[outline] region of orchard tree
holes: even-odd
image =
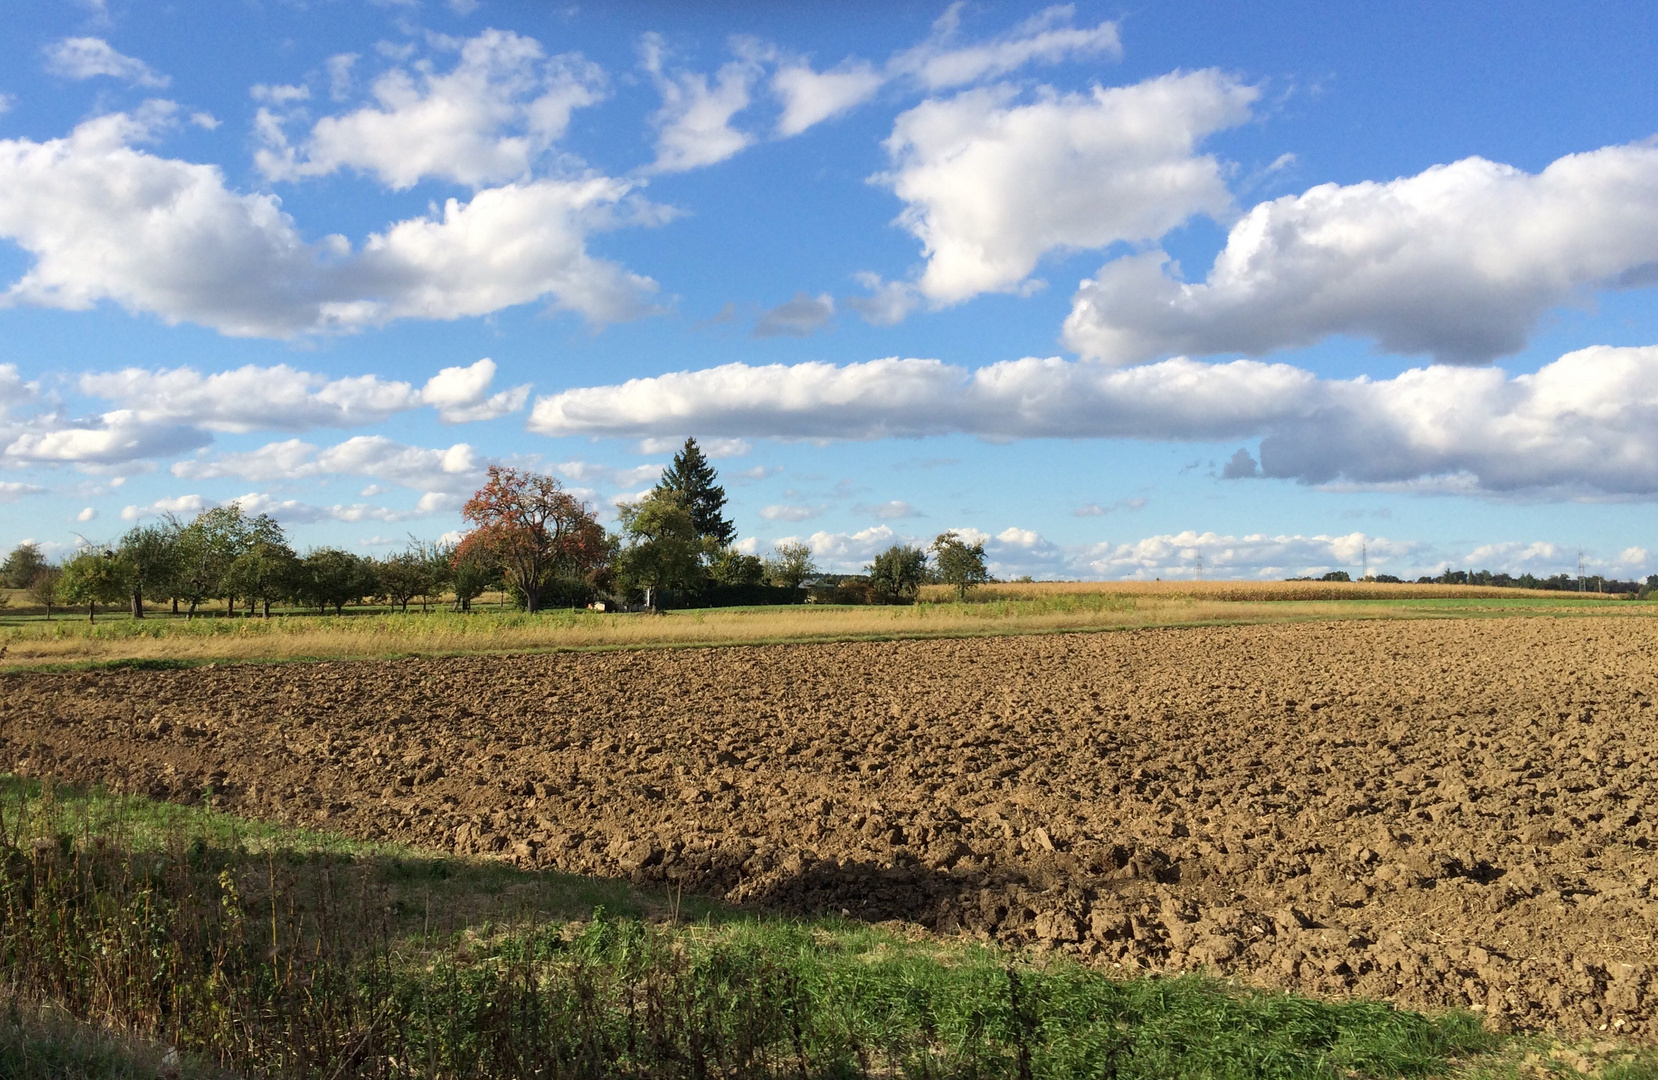
[[[58,601],[58,588],[62,575],[61,568],[48,564],[43,564],[37,568],[27,587],[27,594],[33,602],[44,608],[48,619],[52,619],[52,612]]]
[[[896,544],[879,554],[866,568],[873,590],[888,601],[914,600],[927,573],[925,552],[914,546]]]
[[[269,619],[272,599],[293,595],[298,580],[299,560],[278,523],[268,515],[262,514],[246,522],[241,551],[231,562],[225,572],[225,587],[229,592],[248,598],[250,616],[257,601],[262,607],[263,618]]]
[[[555,477],[501,466],[489,466],[487,483],[465,504],[462,514],[475,527],[461,541],[460,549],[499,566],[507,582],[521,594],[528,613],[539,610],[542,592],[556,574],[585,572],[602,531],[588,507],[564,490]]]
[[[420,594],[423,613],[427,610],[428,603],[435,605],[453,582],[453,572],[452,560],[454,545],[450,543],[423,543],[411,537],[410,551],[420,563]]]
[[[719,549],[710,561],[708,569],[709,577],[716,583],[722,585],[759,585],[765,577],[765,566],[759,557],[740,552],[736,548],[728,546]]]
[[[81,550],[64,564],[57,591],[67,606],[87,605],[89,622],[95,621],[96,606],[101,603],[107,606],[120,603],[127,596],[128,578],[126,568],[113,550],[87,546]]]
[[[628,542],[616,555],[616,576],[625,588],[643,591],[646,606],[654,609],[659,591],[666,588],[689,588],[699,584],[704,573],[701,560],[704,545],[689,505],[679,493],[656,489],[640,501],[619,505],[620,522]]]
[[[723,487],[716,483],[717,473],[702,452],[695,439],[688,437],[680,451],[653,490],[652,495],[679,495],[691,515],[697,535],[711,542],[711,551],[727,546],[736,539],[737,532],[734,524],[724,517],[722,511],[728,499]]]
[[[372,569],[364,559],[352,553],[336,548],[320,548],[307,553],[298,567],[296,596],[303,602],[317,607],[320,615],[332,604],[337,615],[343,614],[343,605],[360,601],[362,597],[375,591],[376,585]]]
[[[463,545],[449,549],[450,573],[449,581],[454,593],[457,607],[464,612],[471,612],[471,602],[488,589],[500,583],[499,567],[493,562],[489,553],[475,546],[470,551]]]
[[[930,548],[934,564],[934,574],[939,582],[956,588],[959,600],[965,600],[969,589],[975,585],[982,584],[989,580],[983,543],[979,541],[969,544],[953,530],[937,536]]]
[[[413,551],[404,551],[375,561],[374,568],[380,591],[392,605],[406,612],[409,601],[415,596],[425,593],[426,568],[423,557]]]
[[[135,619],[145,619],[144,602],[146,598],[157,600],[176,593],[175,581],[179,568],[180,545],[179,540],[183,527],[175,518],[168,518],[157,524],[134,527],[122,538],[118,553],[127,570],[130,592],[131,617]]]
[[[31,542],[24,542],[12,550],[0,566],[0,581],[5,587],[13,589],[28,589],[34,580],[38,571],[49,565],[38,544]]]
[[[197,608],[204,599],[222,596],[233,602],[229,580],[230,567],[246,550],[249,543],[249,524],[240,506],[232,503],[203,511],[181,530],[178,539],[178,589],[189,605],[187,619],[193,619]]]
[[[797,542],[787,542],[776,545],[773,556],[764,561],[765,577],[774,585],[787,588],[799,588],[802,582],[814,575],[817,571],[813,559],[811,548],[806,544]]]

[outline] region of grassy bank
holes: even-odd
[[[708,609],[639,615],[560,610],[531,616],[515,612],[351,614],[340,617],[292,614],[274,618],[134,619],[109,614],[92,623],[82,618],[0,620],[0,670],[104,662],[191,662],[371,658],[392,656],[581,649],[627,648],[1015,634],[1205,624],[1365,618],[1471,617],[1525,614],[1613,614],[1636,617],[1658,614],[1658,605],[1568,594],[1442,586],[1340,586],[1340,599],[1305,598],[1308,587],[1322,594],[1333,587],[1319,583],[1206,584],[1038,585],[984,586],[966,604],[938,598],[906,606],[800,606]]]
[[[13,1077],[47,1076],[27,1060],[102,1060],[93,1076],[154,1075],[176,1047],[187,1070],[302,1077],[858,1077],[1248,1077],[1433,1076],[1503,1064],[1506,1045],[1467,1016],[1431,1018],[1370,1002],[1328,1002],[1249,990],[1206,977],[1119,980],[1067,961],[1025,956],[840,920],[794,921],[734,912],[605,883],[264,826],[204,811],[39,787],[10,777],[0,779],[0,995],[0,1070]]]

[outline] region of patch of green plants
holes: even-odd
[[[1250,990],[1208,977],[1118,979],[1071,961],[906,935],[847,919],[793,920],[635,892],[625,883],[543,873],[244,821],[222,813],[5,778],[0,785],[0,988],[16,1021],[0,1025],[0,1064],[27,1044],[38,1057],[66,1029],[92,1054],[85,1025],[123,1031],[142,1065],[157,1047],[177,1049],[180,1065],[244,1075],[311,1077],[1030,1077],[1332,1078],[1442,1075],[1499,1044],[1468,1015],[1429,1017],[1370,1001],[1331,1002]]]

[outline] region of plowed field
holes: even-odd
[[[1658,1039],[1658,834],[1657,625],[1646,619],[1540,618],[1287,625],[985,639],[418,660],[0,677],[0,767],[183,800],[211,791],[217,805],[244,813],[592,873],[668,883],[772,910],[833,911],[1075,952],[1095,962],[1158,970],[1209,966],[1254,982],[1328,994],[1362,993],[1416,1006],[1472,1006],[1499,1022]]]

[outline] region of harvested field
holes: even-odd
[[[0,767],[190,801],[209,791],[228,810],[600,874],[625,875],[785,911],[835,910],[1072,952],[1137,969],[1217,968],[1253,982],[1325,994],[1363,993],[1418,1007],[1473,1006],[1497,1022],[1658,1041],[1658,865],[1653,818],[1658,812],[1657,627],[1647,620],[1585,617],[1306,624],[975,639],[0,676]]]

